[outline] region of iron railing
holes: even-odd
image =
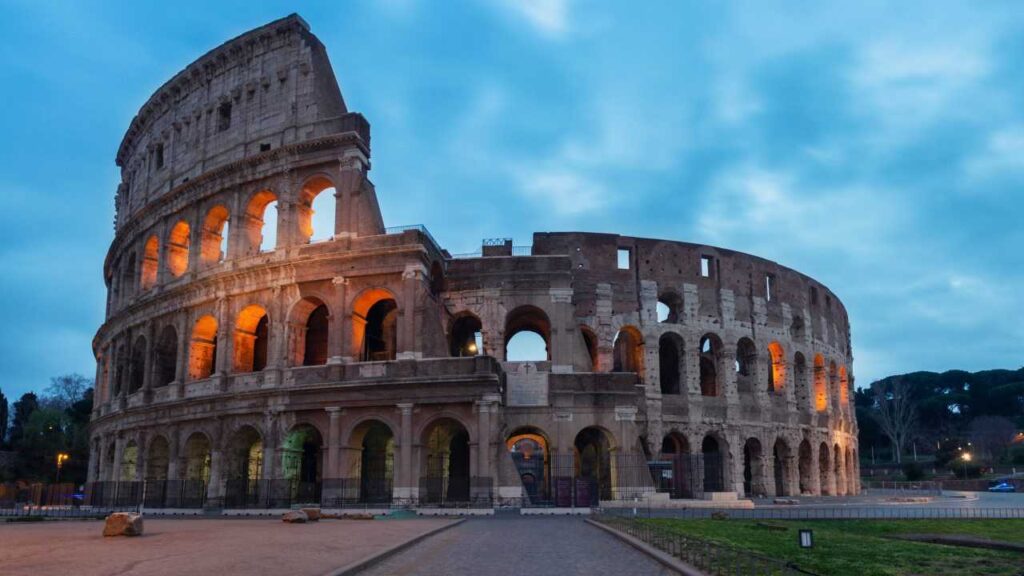
[[[613,508],[599,509],[600,513],[609,516],[640,518],[764,520],[902,520],[927,519],[1024,519],[1024,507],[1006,506],[1002,507],[946,506],[867,505],[862,506],[811,505],[746,508],[661,508],[646,506],[641,502],[639,506],[626,508]]]

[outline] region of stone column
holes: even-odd
[[[493,401],[490,397],[486,396],[483,399],[475,402],[478,415],[477,451],[476,476],[481,479],[490,477],[491,426],[490,419],[490,407]]]
[[[326,479],[336,479],[340,477],[339,470],[339,457],[341,428],[341,410],[339,406],[326,407],[329,418],[329,423],[327,445],[326,472],[323,477]]]
[[[115,446],[113,470],[111,472],[111,480],[117,481],[121,481],[123,480],[121,472],[122,470],[122,463],[123,453],[125,445],[125,441],[123,437],[117,436],[115,440]]]
[[[352,360],[347,348],[351,327],[350,323],[345,320],[350,315],[346,308],[347,287],[348,281],[342,276],[337,276],[332,279],[334,294],[329,304],[330,312],[328,342],[328,364],[341,364]]]
[[[146,342],[144,356],[143,381],[142,389],[144,402],[148,403],[151,399],[152,391],[154,365],[153,358],[154,353],[155,323],[151,321],[146,323],[145,330]]]
[[[363,185],[369,161],[359,150],[351,149],[346,151],[345,156],[340,162],[340,172],[336,188],[336,197],[335,238],[358,236],[358,218],[356,200]]]
[[[399,309],[401,314],[398,325],[396,359],[414,359],[421,355],[418,344],[416,319],[418,298],[421,289],[422,281],[426,273],[421,264],[407,265],[403,273],[402,295]]]
[[[219,295],[216,308],[216,315],[218,324],[217,339],[217,352],[216,365],[214,369],[214,376],[222,382],[232,368],[234,348],[233,343],[234,326],[229,317],[229,300],[223,295]]]
[[[207,498],[208,504],[212,504],[215,506],[222,505],[221,500],[223,496],[223,483],[221,478],[222,474],[221,470],[223,465],[223,451],[219,447],[211,447],[211,459],[209,476],[209,480],[207,488]]]
[[[262,476],[264,480],[277,480],[280,457],[278,450],[281,440],[278,427],[278,421],[279,415],[272,411],[267,411],[264,416],[264,456]]]
[[[401,413],[401,417],[398,472],[396,476],[399,480],[394,489],[394,496],[397,501],[404,501],[415,498],[418,491],[414,484],[416,477],[413,467],[412,445],[413,441],[413,413],[414,403],[400,403],[396,405]]]

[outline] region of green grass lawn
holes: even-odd
[[[895,540],[890,536],[901,534],[959,534],[1017,543],[1024,543],[1024,520],[840,520],[762,521],[766,524],[788,527],[785,531],[767,529],[753,520],[693,520],[650,519],[642,520],[685,534],[695,536],[796,564],[802,568],[824,576],[980,576],[995,575],[1024,576],[1024,554],[1006,551],[999,551]],[[800,527],[814,530],[814,549],[799,549],[797,531]]]

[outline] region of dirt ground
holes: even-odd
[[[6,576],[72,575],[79,576],[143,575],[147,576],[265,574],[320,575],[412,538],[450,521],[438,519],[380,520],[327,520],[306,524],[284,524],[278,519],[168,519],[146,518],[144,536],[103,538],[103,521],[54,521],[35,523],[0,523],[0,571]]]

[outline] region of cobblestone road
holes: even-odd
[[[675,574],[640,552],[578,518],[556,517],[523,517],[500,514],[492,518],[473,519],[429,538],[360,574],[386,576],[471,576],[482,575],[505,576],[560,576],[582,574],[597,576],[666,575]]]

